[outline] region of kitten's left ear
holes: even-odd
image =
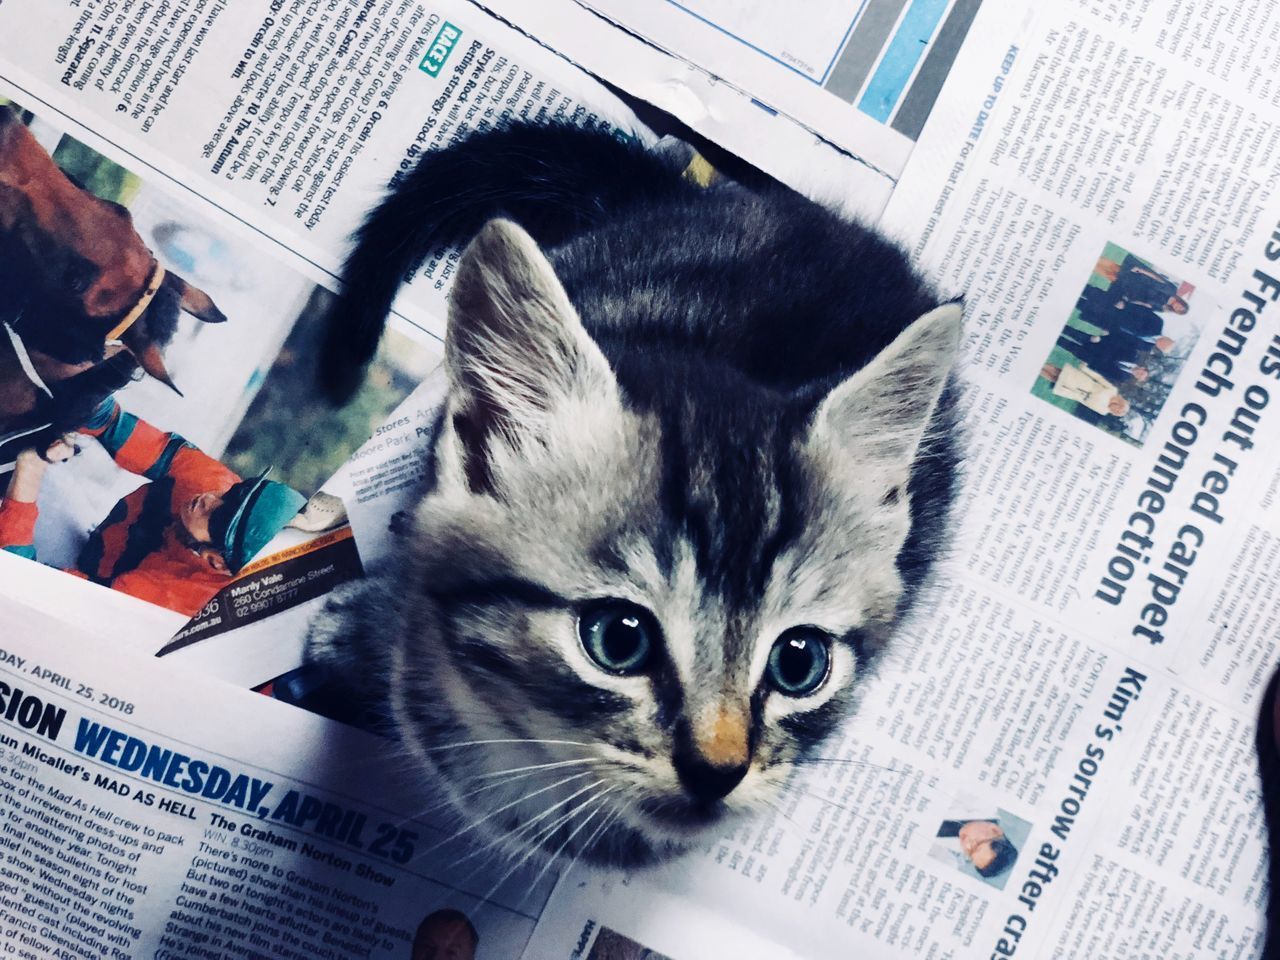
[[[468,474],[474,486],[487,486],[488,443],[495,438],[518,450],[529,439],[545,439],[554,419],[584,404],[596,406],[617,401],[617,382],[602,352],[587,333],[551,265],[530,235],[514,222],[498,219],[485,224],[463,254],[451,294],[446,353],[455,426],[468,463]]]
[[[937,307],[914,322],[867,365],[838,385],[819,405],[806,444],[814,454],[833,461],[833,467],[856,481],[858,486],[882,498],[897,495],[910,476],[910,469],[958,354],[962,315],[961,303],[953,302]]]

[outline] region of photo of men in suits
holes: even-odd
[[[1199,325],[1192,309],[1193,285],[1179,280],[1116,244],[1107,243],[1032,385],[1032,394],[1129,443],[1140,446],[1158,416],[1199,335]]]

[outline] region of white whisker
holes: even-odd
[[[575,759],[558,761],[513,768],[506,770],[481,774],[468,778],[468,781],[484,780],[502,777],[508,774],[521,773],[527,771],[535,772],[537,771],[587,763],[610,763],[609,759],[598,757],[587,757]]]
[[[456,742],[424,749],[424,753],[433,753],[452,750],[470,746],[475,746],[505,744],[534,744],[574,746],[586,748],[593,748],[594,744],[577,741],[525,738],[497,738]]]
[[[566,838],[536,876],[530,886],[530,892],[538,884],[572,841],[591,821],[605,806],[608,794],[620,788],[614,784],[579,805],[578,812],[586,809],[588,803],[594,804],[595,808]]]
[[[445,844],[460,838],[497,816],[510,809],[535,797],[572,781],[593,775],[594,771],[587,771],[577,774],[571,775],[507,803],[491,811],[479,819],[471,821],[466,827],[432,845],[418,855],[420,857],[432,852]]]
[[[546,828],[538,831],[537,836],[529,840],[529,849],[490,889],[483,900],[487,901],[510,877],[536,855],[545,854],[541,847],[561,826],[569,821],[589,804],[592,804],[613,790],[618,789],[616,785],[606,787],[598,793],[594,794],[570,809],[567,813],[557,818]],[[534,887],[558,855],[558,850],[557,854],[549,856],[546,864],[530,888]],[[604,783],[599,781],[594,786]]]
[[[487,845],[491,847],[499,845],[511,846],[511,841],[519,837],[546,817],[554,812],[558,808],[572,802],[576,797],[605,783],[604,779],[598,779],[563,799],[550,804],[543,812],[525,822],[515,830],[495,838]],[[467,861],[485,848],[479,848],[453,862],[455,867]],[[531,842],[535,847],[537,843]]]

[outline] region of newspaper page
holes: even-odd
[[[948,581],[912,623],[850,725],[778,806],[684,864],[597,888],[593,921],[682,957],[647,906],[654,891],[812,957],[1165,957],[1250,958],[1260,953],[1267,891],[1264,831],[1252,745],[1258,702],[1276,658],[1279,469],[1270,407],[1280,366],[1280,206],[1274,160],[1280,112],[1273,72],[1280,12],[1266,5],[1162,2],[1027,4],[984,2],[884,220],[949,294],[966,294],[964,419],[970,448]]]
[[[6,605],[0,665],[0,805],[0,950],[14,957],[222,958],[413,958],[444,956],[498,960],[539,955],[525,950],[554,882],[541,867],[511,866],[431,814],[439,800],[417,791],[399,758],[378,738],[149,658],[138,659],[15,601]]]
[[[577,6],[664,51],[812,131],[894,181],[900,175],[982,0],[826,0],[801,4],[743,3],[726,0],[660,0],[650,3],[631,3],[626,0],[566,0],[564,6]],[[501,6],[513,8],[518,5],[508,0]]]
[[[405,761],[386,740],[160,661],[113,648],[110,625],[88,633],[16,601],[5,606],[6,630],[0,654],[0,799],[0,952],[28,960],[59,956],[171,960],[234,958],[369,960],[555,960],[662,960],[656,949],[593,919],[595,885],[581,865],[521,863],[485,847],[444,816],[441,801],[406,774]],[[680,943],[686,956],[799,957],[780,945],[768,951],[751,931],[662,898],[650,903],[668,919],[661,942]],[[553,890],[569,891],[555,910],[547,907]]]
[[[319,2],[241,4],[232,14],[221,0],[158,5],[144,0],[91,0],[66,6],[10,0],[0,6],[0,97],[6,136],[0,166],[6,204],[42,223],[52,215],[29,200],[48,187],[82,230],[41,235],[45,248],[5,255],[3,320],[20,327],[24,298],[66,296],[64,278],[24,269],[22,256],[109,260],[95,287],[135,284],[141,304],[152,276],[191,290],[171,328],[150,337],[161,373],[98,392],[113,403],[78,418],[79,434],[41,463],[55,437],[33,431],[28,410],[0,410],[0,489],[7,505],[0,546],[191,617],[177,640],[218,635],[314,599],[363,571],[349,504],[320,487],[375,430],[393,431],[386,416],[440,362],[445,292],[458,251],[441,250],[408,295],[413,323],[396,316],[363,392],[339,414],[317,400],[315,360],[337,268],[360,217],[420,153],[512,117],[607,125],[627,136],[651,136],[603,86],[560,58],[462,0],[436,8],[398,0],[353,5]],[[242,481],[279,495],[275,531],[259,558],[239,557],[232,571],[191,569],[182,509]],[[22,337],[0,345],[5,386],[34,391],[20,359]],[[56,387],[88,365],[62,365],[43,373]],[[107,230],[88,220],[120,210],[128,216]],[[127,260],[157,265],[153,274],[126,276]],[[156,309],[147,306],[124,340],[147,328]],[[148,635],[156,650],[169,641],[171,631]],[[69,598],[95,588],[69,581]],[[357,513],[370,491],[352,488]],[[167,507],[157,481],[174,484]],[[77,240],[99,235],[101,251]]]
[[[74,117],[177,193],[188,192],[246,225],[310,265],[313,277],[334,276],[361,218],[422,153],[511,118],[599,125],[646,140],[650,135],[618,98],[575,66],[465,0],[425,3],[418,0],[244,0],[233,5],[221,0],[93,0],[55,5],[33,0],[7,0],[0,8],[0,78],[37,113]],[[421,328],[442,335],[444,294],[457,253],[444,250],[427,262],[397,308]]]
[[[1274,75],[1280,12],[1265,6],[1142,2],[1027,5],[988,1],[977,16],[883,221],[949,293],[966,295],[964,419],[969,443],[958,535],[944,585],[914,620],[848,726],[771,812],[681,864],[602,883],[589,893],[558,890],[551,909],[583,910],[582,936],[603,928],[676,958],[696,959],[667,925],[667,912],[694,927],[716,916],[761,936],[760,957],[781,946],[808,957],[1252,957],[1261,951],[1267,890],[1266,846],[1252,742],[1259,699],[1276,659],[1279,464],[1267,420],[1280,366],[1280,207],[1274,163],[1280,109]],[[543,929],[537,942],[549,956],[572,950],[561,930]],[[1014,855],[992,870],[994,837]]]
[[[536,4],[513,0],[476,0],[486,9],[555,49],[558,53],[633,96],[659,107],[707,138],[806,195],[868,221],[878,220],[890,196],[895,176],[865,157],[870,144],[898,136],[869,123],[853,145],[833,140],[781,108],[775,99],[761,99],[691,60],[638,37],[630,28],[624,29],[576,0],[541,0]],[[896,157],[902,150],[895,144],[889,157]],[[636,14],[649,5],[634,5]]]

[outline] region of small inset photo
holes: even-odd
[[[607,927],[600,927],[586,960],[671,960],[665,954],[661,954]]]
[[[410,960],[474,960],[481,939],[475,927],[467,915],[455,909],[439,909],[427,915],[421,922],[416,930],[410,953]]]
[[[975,805],[973,814],[964,813],[942,820],[936,830],[930,853],[932,858],[951,865],[960,872],[976,878],[997,889],[1003,889],[1024,846],[1030,829],[1028,822],[1000,808],[984,811]]]
[[[1203,318],[1195,317],[1194,286],[1115,244],[1107,242],[1031,389],[1033,394],[1112,435],[1140,447],[1158,417],[1199,336]]]

